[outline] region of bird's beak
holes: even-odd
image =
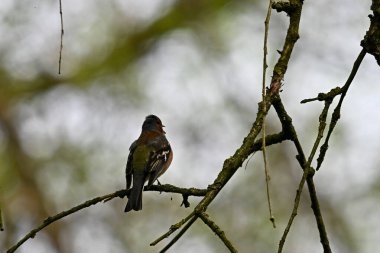
[[[163,128],[166,126],[162,125],[162,130],[165,135],[166,133]]]

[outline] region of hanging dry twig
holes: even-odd
[[[268,165],[266,153],[266,129],[265,118],[266,116],[264,115],[262,130],[262,150],[264,165],[265,174],[266,188],[266,192],[269,212],[270,220],[272,223],[274,229],[276,227],[275,223],[275,219],[272,210],[270,194],[270,189],[269,184],[270,178]],[[267,47],[268,35],[269,25],[272,7],[272,0],[269,0],[269,4],[268,6],[266,18],[264,23],[265,25],[264,32],[263,61],[263,65],[262,88],[262,100],[263,102],[266,96],[266,71],[268,66],[267,63]],[[265,102],[264,104],[264,111],[266,111]]]
[[[61,74],[61,66],[62,58],[63,44],[64,28],[63,23],[63,19],[62,4],[61,0],[59,0],[59,7],[60,17],[61,29],[60,44],[59,57],[59,61],[58,74]]]

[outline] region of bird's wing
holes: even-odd
[[[137,146],[137,141],[134,141],[131,145],[129,149],[130,153],[129,153],[127,162],[126,167],[126,172],[125,170],[126,176],[126,188],[127,190],[131,187],[133,171],[132,166],[133,155],[135,150]]]
[[[172,152],[171,147],[165,136],[161,136],[158,138],[150,144],[154,147],[152,152],[151,153],[146,167],[148,171],[147,171],[149,175],[149,179],[148,186],[152,185],[163,172],[167,169],[170,164],[172,157]]]

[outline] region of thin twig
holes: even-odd
[[[317,97],[315,98],[305,99],[300,102],[302,103],[306,103],[314,101],[320,101],[333,100],[336,96],[341,94],[342,92],[342,88],[338,87],[334,87],[336,88],[332,88],[328,93],[319,93]]]
[[[360,66],[362,61],[365,57],[366,53],[365,49],[362,49],[354,63],[350,74],[345,84],[342,88],[342,91],[340,99],[336,107],[333,112],[328,131],[324,144],[321,147],[319,156],[317,160],[317,164],[316,171],[317,169],[318,171],[321,166],[328,148],[328,143],[332,133],[340,117],[340,112],[344,98]]]
[[[98,203],[103,201],[105,202],[116,197],[123,197],[127,196],[130,190],[120,190],[113,193],[94,198],[90,200],[83,202],[83,203],[72,208],[49,217],[44,220],[41,225],[27,233],[24,237],[13,246],[8,249],[7,253],[11,253],[16,251],[20,246],[28,240],[35,237],[37,233],[49,225],[69,215],[79,211],[90,206]],[[170,185],[163,185],[159,186],[152,186],[148,188],[144,188],[144,190],[150,191],[169,192],[182,194],[185,193],[191,196],[204,196],[206,190],[197,189],[193,188],[185,189],[187,188],[181,188]]]
[[[168,184],[164,184],[160,185],[153,185],[148,187],[146,186],[144,187],[144,191],[155,191],[159,192],[176,193],[189,196],[196,196],[200,197],[205,195],[207,191],[206,189],[190,188],[183,188]],[[117,192],[119,193],[118,197],[122,198],[129,195],[129,190],[121,190]],[[104,202],[106,202],[114,198],[116,196],[110,196],[110,198],[104,200]]]
[[[249,163],[252,158],[256,152],[253,152],[247,160],[246,164],[245,165],[244,170],[246,170]],[[263,138],[265,138],[264,136]]]
[[[67,216],[85,208],[98,203],[104,200],[105,199],[110,198],[112,195],[119,196],[115,193],[109,194],[99,197],[94,198],[83,203],[68,210],[62,212],[50,217],[46,218],[40,226],[32,230],[27,234],[18,242],[13,246],[7,250],[7,253],[11,253],[16,251],[18,247],[19,247],[25,242],[29,239],[34,238],[37,233],[52,223]]]
[[[182,237],[182,236],[190,227],[197,219],[199,217],[195,216],[182,228],[182,229],[159,253],[163,253],[167,251],[174,243],[178,241],[178,239]]]
[[[188,216],[177,223],[171,226],[168,232],[167,232],[151,243],[150,242],[150,246],[154,246],[164,239],[168,237],[177,230],[185,224],[193,217],[194,217],[194,212],[193,212],[188,215]]]
[[[329,100],[325,100],[325,105],[319,117],[319,124],[317,137],[314,143],[313,147],[311,151],[307,162],[307,166],[311,166],[310,165],[314,157],[321,140],[323,138],[323,134],[326,126],[326,121],[328,113],[329,108],[332,103],[332,99],[327,99]]]
[[[300,198],[303,188],[305,182],[310,173],[314,173],[312,168],[310,166],[312,160],[314,156],[319,145],[321,138],[322,140],[324,130],[326,125],[326,120],[329,108],[332,102],[332,98],[325,101],[325,105],[323,110],[319,118],[319,122],[318,133],[314,144],[309,156],[307,163],[306,163],[302,178],[299,184],[296,195],[292,212],[280,241],[279,246],[278,253],[281,253],[287,236],[290,230],[292,224],[297,214],[298,206],[299,206]]]
[[[275,219],[272,212],[270,193],[270,189],[269,184],[270,178],[267,159],[266,152],[266,125],[265,120],[266,116],[265,114],[263,119],[262,134],[262,150],[264,165],[265,175],[266,189],[266,193],[269,212],[270,220],[272,223],[274,229],[276,227],[275,223]],[[263,60],[263,65],[262,88],[262,101],[264,101],[266,96],[266,71],[268,66],[267,63],[267,47],[268,35],[269,25],[272,7],[272,0],[269,0],[269,3],[266,18],[264,24],[265,25],[264,40],[263,53],[264,51]],[[266,106],[264,102],[264,111],[266,111]]]
[[[172,193],[185,194],[189,196],[196,196],[198,197],[205,196],[207,192],[207,189],[200,189],[192,187],[190,188],[183,188],[168,184],[164,184],[160,185],[152,185],[148,187],[146,186],[144,187],[144,191],[154,191]]]
[[[202,212],[199,215],[199,216],[206,225],[220,238],[225,245],[232,253],[236,253],[238,252],[234,247],[230,241],[229,241],[225,235],[224,231],[220,229],[218,225],[213,221],[212,221],[206,213]]]
[[[303,175],[296,193],[296,197],[295,197],[293,209],[290,217],[288,221],[287,225],[281,238],[279,244],[278,253],[281,253],[286,240],[286,238],[290,230],[290,229],[295,217],[296,217],[298,208],[300,201],[300,199],[304,184],[310,171],[311,170],[306,169],[305,171],[304,169]]]
[[[280,97],[278,95],[273,101],[273,105],[280,120],[282,127],[282,131],[286,136],[285,138],[290,140],[294,143],[298,153],[297,157],[296,157],[299,162],[303,167],[306,163],[306,159],[301,145],[298,139],[297,134],[292,122],[292,119],[288,114],[285,109]]]
[[[64,28],[63,23],[63,19],[62,4],[62,0],[59,0],[59,7],[60,17],[61,29],[60,44],[59,57],[59,61],[58,74],[61,74],[61,66],[62,58],[63,44]]]
[[[320,209],[316,191],[313,180],[314,170],[310,167],[306,161],[302,147],[298,139],[296,132],[292,123],[292,120],[285,110],[280,98],[277,99],[273,101],[273,105],[276,110],[277,114],[283,125],[287,125],[286,129],[286,133],[290,135],[289,139],[290,138],[294,143],[296,147],[298,154],[296,157],[301,167],[306,173],[306,180],[308,187],[310,197],[311,201],[311,205],[313,212],[315,216],[322,245],[324,249],[324,253],[331,253],[331,249],[330,247],[328,238],[324,223]],[[311,172],[308,171],[310,168]]]
[[[320,241],[323,247],[324,251],[324,253],[330,253],[332,252],[330,246],[329,241],[320,208],[314,183],[313,178],[314,173],[312,173],[308,175],[307,180],[308,190],[309,188],[309,193],[311,201],[311,207],[315,216],[317,224],[320,237]]]

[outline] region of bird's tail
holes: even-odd
[[[138,211],[142,209],[142,193],[145,180],[144,179],[144,175],[133,174],[133,186],[131,192],[129,196],[128,202],[126,206],[124,211],[127,212],[131,211],[132,209],[136,211]]]

